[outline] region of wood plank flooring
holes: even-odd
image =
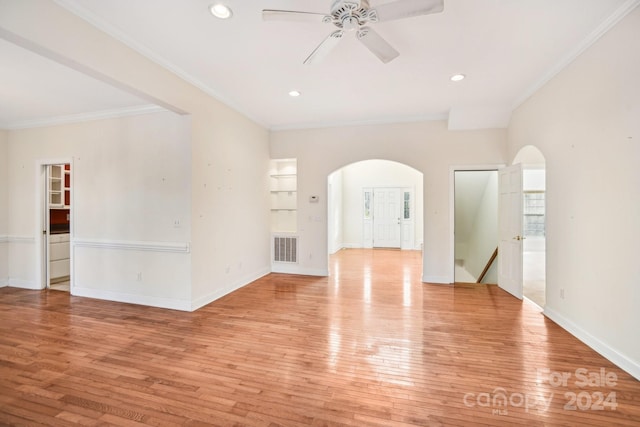
[[[421,254],[417,252],[374,250],[343,250],[331,259],[331,276],[327,278],[271,274],[195,312],[188,313],[75,297],[63,292],[0,288],[0,425],[234,426],[392,426],[493,425],[510,426],[574,425],[593,426],[640,426],[640,384],[542,315],[534,304],[518,301],[495,286],[421,284]],[[583,376],[592,380],[582,385]]]

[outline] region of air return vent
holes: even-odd
[[[297,236],[274,236],[273,241],[273,261],[276,262],[293,263],[297,263]]]

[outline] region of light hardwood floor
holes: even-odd
[[[271,274],[195,312],[188,313],[75,297],[63,292],[0,289],[0,425],[133,425],[362,426],[502,425],[507,426],[577,425],[594,426],[640,426],[640,384],[543,316],[535,305],[517,300],[495,286],[421,284],[421,253],[378,250],[345,250],[331,258],[331,278]],[[592,384],[579,388],[582,373],[593,377]],[[602,372],[607,382],[594,383]],[[591,406],[602,402],[603,411]]]

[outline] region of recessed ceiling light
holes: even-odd
[[[220,19],[227,19],[231,18],[232,14],[232,10],[227,6],[223,4],[219,3],[218,3],[211,5],[209,8],[212,15]]]
[[[463,74],[456,74],[452,76],[451,76],[450,80],[456,82],[462,81],[466,76]]]
[[[301,93],[300,92],[296,90],[293,90],[289,92],[289,95],[292,97],[297,97],[301,95]]]

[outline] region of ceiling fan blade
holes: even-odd
[[[284,21],[307,22],[318,22],[320,23],[325,22],[325,18],[331,18],[324,14],[305,12],[282,10],[274,10],[266,9],[262,11],[262,16],[264,21]]]
[[[321,62],[338,43],[341,39],[344,33],[342,30],[337,30],[330,34],[307,58],[304,62],[305,65],[312,65]]]
[[[376,56],[384,63],[387,63],[396,58],[400,54],[392,46],[377,33],[369,27],[362,27],[357,33],[357,38]]]
[[[405,18],[442,12],[444,9],[444,0],[400,0],[395,2],[383,4],[375,8],[379,23],[382,22]]]

